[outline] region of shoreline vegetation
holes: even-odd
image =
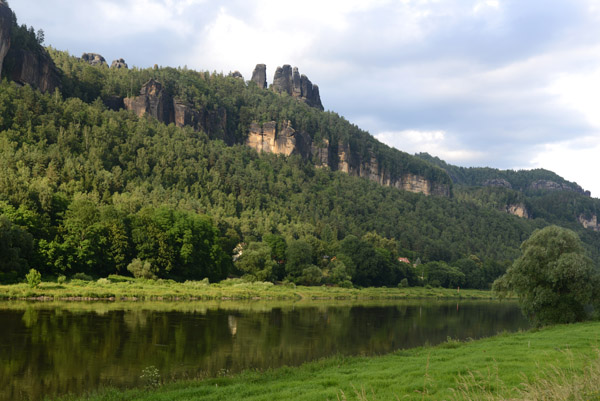
[[[248,371],[233,375],[226,373],[216,378],[170,382],[163,380],[159,371],[150,368],[144,371],[147,387],[127,390],[105,389],[84,397],[64,397],[59,400],[119,401],[130,400],[147,401],[170,400],[241,400],[250,401],[294,399],[299,400],[528,400],[536,399],[559,400],[600,400],[600,357],[599,342],[600,322],[554,326],[515,333],[504,333],[481,340],[462,342],[450,339],[440,345],[401,350],[383,356],[367,357],[332,357],[304,364],[298,367],[285,367],[262,372]]]
[[[25,283],[6,285],[0,285],[0,300],[41,300],[90,301],[177,301],[244,300],[391,300],[428,298],[441,299],[498,299],[497,295],[491,291],[485,290],[436,288],[432,287],[386,288],[351,288],[320,286],[297,286],[293,284],[274,285],[268,282],[245,282],[239,279],[229,279],[218,283],[210,284],[206,281],[187,281],[181,284],[170,280],[135,279],[113,275],[111,278],[94,281],[87,281],[75,279],[65,283],[49,282],[42,282],[33,287]]]

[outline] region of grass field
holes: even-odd
[[[329,358],[305,364],[296,368],[283,368],[262,372],[251,371],[229,377],[225,376],[199,381],[190,381],[162,384],[160,373],[152,370],[145,372],[148,388],[124,391],[106,389],[88,399],[96,401],[223,400],[267,401],[278,400],[554,400],[600,400],[600,322],[550,327],[534,331],[511,334],[502,334],[491,338],[463,343],[451,340],[436,347],[424,347],[401,351],[378,357]]]
[[[43,282],[33,289],[26,284],[0,285],[0,299],[33,299],[76,300],[82,299],[95,300],[103,299],[120,300],[222,300],[230,299],[239,300],[255,299],[276,300],[325,299],[397,299],[420,298],[464,299],[490,299],[495,297],[491,291],[416,287],[408,288],[378,288],[350,289],[338,287],[308,287],[289,285],[276,285],[260,282],[248,283],[233,279],[214,284],[198,281],[179,283],[168,280],[129,279],[117,282],[106,279],[95,281],[72,280],[61,284],[54,282]]]

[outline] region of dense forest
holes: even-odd
[[[411,156],[386,146],[333,112],[324,112],[234,77],[184,68],[116,69],[104,65],[93,66],[69,54],[48,48],[61,77],[61,89],[47,93],[3,79],[0,85],[0,252],[0,282],[21,281],[30,268],[35,268],[48,278],[62,276],[99,278],[114,274],[161,279],[218,281],[233,276],[250,280],[285,281],[308,285],[401,286],[425,285],[455,287],[487,288],[518,257],[520,244],[536,229],[554,222],[578,231],[592,259],[600,261],[600,233],[582,227],[573,216],[597,214],[598,201],[574,191],[522,191],[533,179],[545,179],[572,185],[549,171],[531,172],[532,177],[482,169],[478,176],[439,161]],[[258,153],[243,144],[251,122],[291,121],[295,128],[311,135],[313,142],[350,143],[352,151],[376,156],[379,163],[394,173],[410,172],[438,182],[455,183],[451,197],[431,196],[403,191],[327,168],[317,168],[309,158]],[[203,130],[164,124],[115,106],[115,99],[136,95],[150,78],[160,81],[172,96],[194,109],[220,120]],[[32,46],[43,41],[43,34],[14,23],[21,36],[12,46]],[[531,218],[522,218],[506,213],[505,206],[521,203],[529,209]],[[482,186],[480,181],[498,177],[510,180],[513,189]],[[6,63],[2,77],[10,76],[11,63]]]

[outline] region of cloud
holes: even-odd
[[[415,153],[426,152],[432,155],[437,156],[451,163],[458,160],[463,162],[468,161],[477,161],[482,159],[486,156],[485,152],[474,150],[468,150],[456,142],[456,138],[449,135],[444,131],[429,131],[405,130],[397,132],[381,132],[375,136],[378,140],[389,145],[410,153]]]

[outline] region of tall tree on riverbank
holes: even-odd
[[[594,270],[592,260],[585,255],[580,239],[573,231],[556,226],[550,226],[536,231],[521,246],[522,254],[507,271],[505,275],[496,281],[492,287],[502,295],[512,291],[518,295],[523,312],[536,325],[556,323],[568,323],[585,320],[587,316],[585,307],[593,301],[595,290],[599,284],[598,275]]]

